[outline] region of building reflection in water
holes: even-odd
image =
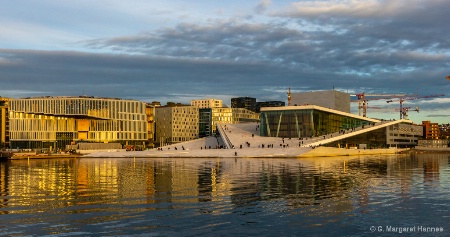
[[[202,203],[218,203],[208,209],[203,206],[200,212],[215,213],[235,211],[245,214],[253,207],[264,201],[264,209],[277,211],[284,210],[295,214],[311,211],[311,216],[318,212],[335,215],[359,208],[361,212],[372,211],[366,208],[371,202],[383,202],[377,193],[395,191],[399,199],[411,199],[413,184],[419,182],[439,185],[441,169],[448,169],[449,160],[447,155],[432,156],[420,155],[384,157],[351,157],[300,159],[137,159],[59,159],[23,161],[0,162],[0,214],[45,212],[51,209],[62,209],[73,206],[78,207],[64,210],[68,213],[91,212],[93,208],[109,208],[100,205],[135,206],[143,210],[151,210],[155,208],[154,204],[166,203],[166,208],[181,208],[189,204]]]
[[[7,180],[9,175],[8,174],[9,169],[8,168],[6,162],[0,162],[0,214],[7,214],[10,212],[6,211],[2,211],[2,208],[4,208],[7,206],[8,196],[8,184]]]

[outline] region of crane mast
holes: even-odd
[[[367,117],[367,113],[368,103],[369,100],[382,100],[386,99],[397,98],[402,97],[407,95],[405,94],[367,94],[363,92],[364,93],[359,93],[351,96],[356,96],[357,98],[358,106],[358,110],[359,116]],[[373,98],[365,98],[367,97],[375,97]],[[357,101],[353,101],[351,102],[355,102]]]
[[[418,96],[410,97],[406,97],[394,100],[389,100],[385,102],[389,103],[394,102],[399,102],[400,114],[400,119],[405,118],[403,119],[408,119],[408,108],[404,108],[402,103],[408,100],[424,99],[429,98],[434,98],[438,97],[445,96],[444,94],[438,94],[436,95]],[[417,106],[415,111],[419,112],[419,110]]]

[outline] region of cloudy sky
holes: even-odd
[[[335,89],[350,93],[403,93],[424,96],[445,94],[436,98],[408,100],[404,104],[413,108],[419,105],[420,113],[410,112],[409,118],[418,124],[424,119],[446,124],[450,122],[450,81],[444,78],[450,74],[450,31],[448,25],[450,21],[450,0],[323,0],[319,1],[255,0],[238,1],[174,0],[161,1],[145,0],[38,0],[1,1],[0,8],[0,96],[17,98],[33,96],[86,95],[135,99],[148,102],[152,101],[189,103],[191,99],[219,98],[229,105],[231,97],[244,96],[256,97],[257,101],[278,100],[287,101],[286,93],[289,86],[293,92]],[[398,119],[399,113],[369,108],[368,116]],[[398,102],[388,104],[383,100],[369,101],[369,106],[386,108],[390,111],[399,106]],[[358,112],[354,105],[352,111]]]

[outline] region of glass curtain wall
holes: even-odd
[[[317,110],[282,110],[278,111],[265,111],[261,112],[260,136],[294,138],[311,137],[319,136],[359,127],[365,125],[371,124],[372,122],[367,121],[341,115]]]

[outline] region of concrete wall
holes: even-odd
[[[350,95],[346,93],[333,90],[329,90],[327,91],[316,91],[312,92],[292,93],[291,96],[291,105],[316,105],[321,106],[327,108],[338,110],[343,112],[350,113]]]

